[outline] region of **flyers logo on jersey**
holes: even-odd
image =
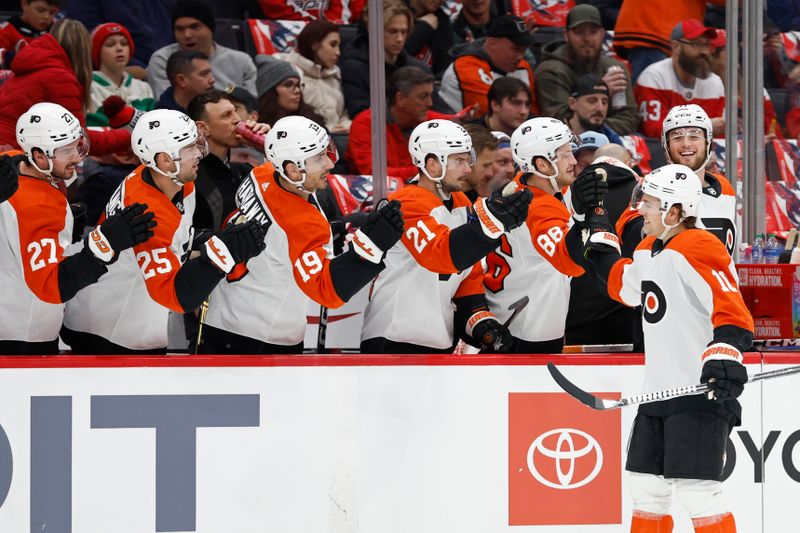
[[[510,393],[508,406],[509,426],[509,525],[545,525],[622,524],[621,468],[621,418],[619,410],[599,412],[591,411],[564,393]],[[619,398],[619,394],[600,394],[606,398]]]
[[[641,286],[641,293],[643,313],[644,318],[649,324],[654,324],[660,321],[665,315],[667,308],[667,304],[665,296],[663,292],[657,284],[652,281],[647,280],[643,280]]]

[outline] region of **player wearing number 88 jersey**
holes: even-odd
[[[522,170],[514,179],[520,186],[533,192],[533,198],[524,224],[510,232],[496,251],[487,256],[487,270],[484,283],[490,308],[502,323],[510,315],[509,306],[523,295],[529,295],[530,303],[509,327],[514,338],[511,351],[518,353],[558,353],[562,350],[570,292],[570,279],[583,273],[580,256],[582,248],[580,229],[577,225],[570,226],[570,215],[562,200],[561,191],[575,180],[574,169],[577,162],[572,154],[571,142],[578,142],[565,124],[554,119],[541,117],[528,120],[513,132],[511,143],[513,157]]]
[[[181,314],[198,308],[214,287],[235,264],[257,254],[263,247],[262,228],[245,228],[255,233],[249,240],[240,238],[239,232],[223,231],[199,245],[200,255],[188,260],[193,238],[192,220],[195,204],[195,180],[200,159],[206,155],[205,139],[198,133],[195,123],[182,113],[171,110],[157,110],[142,115],[132,133],[132,148],[143,164],[129,174],[111,197],[103,216],[110,217],[136,202],[146,203],[154,213],[158,224],[151,239],[121,254],[100,282],[70,302],[66,310],[61,337],[77,353],[165,353],[167,346],[168,314],[170,310]]]

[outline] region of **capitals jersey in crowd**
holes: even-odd
[[[647,67],[640,75],[634,88],[634,94],[637,101],[642,122],[639,130],[648,137],[660,138],[663,120],[671,108],[691,103],[700,105],[711,118],[723,116],[725,107],[724,87],[719,76],[713,73],[706,79],[697,78],[693,87],[685,87],[678,78],[673,67],[671,58],[666,58]]]
[[[308,306],[311,300],[329,308],[338,308],[344,303],[335,290],[330,271],[330,260],[333,256],[332,236],[329,224],[313,194],[307,200],[282,188],[277,180],[274,167],[268,163],[254,169],[237,190],[236,201],[240,212],[249,220],[256,220],[263,224],[273,222],[266,236],[266,250],[248,261],[245,267],[238,266],[227,279],[219,284],[210,295],[206,325],[271,344],[289,346],[301,343],[305,336]]]
[[[706,173],[705,178],[708,183],[708,187],[703,187],[701,198],[698,208],[697,227],[705,229],[717,237],[724,246],[729,256],[733,256],[736,244],[736,200],[735,193],[731,184],[723,175],[714,173]],[[616,228],[617,233],[622,239],[625,249],[631,248],[635,245],[629,241],[632,239],[640,240],[641,236],[634,236],[627,225],[637,221],[640,229],[641,215],[634,209],[629,209],[624,212],[617,221]]]
[[[383,337],[395,342],[407,343],[439,349],[445,349],[453,346],[455,306],[452,299],[484,293],[481,283],[483,272],[480,262],[460,272],[453,264],[450,246],[450,231],[467,223],[471,203],[464,193],[458,192],[451,193],[452,207],[448,208],[436,194],[420,186],[409,185],[389,197],[401,202],[405,228],[405,232],[400,241],[389,250],[385,259],[386,269],[374,280],[368,304],[365,311],[361,340]]]
[[[584,273],[583,268],[575,263],[569,255],[565,238],[570,226],[570,214],[560,199],[522,181],[523,173],[519,173],[514,180],[521,186],[526,187],[534,194],[525,224],[514,229],[502,238],[501,246],[487,256],[487,272],[484,279],[487,300],[491,310],[502,324],[510,315],[509,306],[527,294],[531,302],[520,313],[509,328],[513,336],[529,342],[550,341],[564,336],[570,293],[570,279]]]
[[[167,347],[167,324],[169,309],[179,313],[185,312],[178,300],[175,287],[175,277],[188,256],[193,236],[192,221],[195,205],[195,186],[190,182],[171,200],[156,186],[148,168],[142,164],[124,179],[107,204],[104,218],[116,214],[126,207],[138,202],[147,204],[148,210],[155,214],[154,236],[143,243],[122,252],[116,262],[110,265],[107,273],[95,284],[84,289],[68,302],[63,325],[73,331],[96,335],[123,347],[135,350],[148,350]]]
[[[699,381],[703,364],[702,355],[707,346],[715,339],[715,329],[725,326],[734,326],[753,332],[753,320],[738,291],[738,279],[733,260],[725,253],[719,240],[706,231],[693,229],[683,231],[664,244],[653,237],[647,237],[637,246],[632,259],[621,259],[614,264],[608,277],[608,292],[611,297],[630,307],[643,305],[643,325],[646,358],[644,392],[649,392],[678,387]]]
[[[59,262],[63,257],[66,248],[71,244],[73,217],[65,195],[54,185],[47,181],[21,175],[19,179],[19,188],[9,200],[0,204],[0,235],[3,242],[0,248],[0,285],[4,294],[0,327],[0,339],[31,342],[48,342],[57,338],[64,312],[59,286]],[[8,152],[16,167],[24,157],[21,152]]]

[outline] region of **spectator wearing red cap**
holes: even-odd
[[[676,106],[692,103],[701,106],[711,118],[715,136],[724,135],[725,92],[722,80],[712,70],[712,54],[714,50],[712,43],[717,37],[717,31],[706,27],[698,20],[687,20],[677,23],[671,34],[672,57],[664,59],[651,65],[644,70],[637,81],[634,91],[642,121],[640,131],[649,137],[656,138],[660,137],[662,123],[670,109]]]
[[[667,57],[671,51],[670,37],[672,29],[679,21],[691,19],[703,20],[706,10],[706,0],[627,0],[622,2],[616,23],[613,43],[616,53],[630,62],[633,82],[637,80],[639,76],[647,66]],[[726,0],[708,0],[711,4],[725,6]]]
[[[98,25],[91,34],[93,73],[91,88],[91,98],[87,118],[87,126],[109,126],[108,117],[102,103],[111,96],[118,96],[133,108],[145,111],[154,110],[155,102],[152,90],[146,82],[136,79],[125,70],[134,52],[134,42],[128,30],[121,24],[112,22]]]

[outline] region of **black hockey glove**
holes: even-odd
[[[609,220],[606,210],[601,206],[593,206],[586,215],[585,227],[582,231],[582,236],[584,243],[584,257],[590,259],[593,254],[601,253],[604,254],[614,254],[620,257],[620,246],[619,241]]]
[[[87,236],[87,245],[94,255],[104,262],[109,263],[113,262],[123,250],[130,248],[147,240],[154,235],[152,229],[156,227],[157,223],[154,219],[154,213],[146,211],[148,205],[139,203],[134,203],[116,214],[111,216]]]
[[[265,236],[269,226],[267,224],[263,225],[253,219],[243,223],[229,226],[205,242],[201,253],[213,264],[223,272],[229,273],[237,263],[244,262],[262,252],[266,248]]]
[[[708,394],[710,399],[721,401],[738,398],[743,391],[744,385],[748,380],[748,375],[744,366],[737,361],[729,359],[707,359],[702,368],[700,383],[708,383],[711,388]]]
[[[509,330],[493,318],[480,321],[476,324],[472,330],[472,338],[479,343],[482,353],[500,353],[508,351],[511,347],[511,343],[513,339]]]
[[[608,191],[608,184],[598,172],[596,167],[593,165],[586,168],[577,178],[574,183],[570,186],[572,206],[576,214],[580,215],[584,215],[592,208],[596,206],[601,206],[604,199]]]
[[[380,207],[369,214],[361,226],[356,232],[352,242],[353,248],[359,256],[376,264],[380,263],[384,254],[396,244],[402,236],[404,231],[404,224],[400,201],[394,200],[390,202],[382,201]]]
[[[87,208],[85,203],[81,202],[70,203],[70,208],[73,218],[73,225],[72,242],[75,243],[81,240],[87,223]]]
[[[3,202],[9,199],[18,190],[18,173],[11,157],[5,155],[0,158],[0,202]]]
[[[529,206],[533,197],[531,191],[526,188],[505,196],[503,194],[503,190],[497,190],[487,198],[480,198],[474,205],[475,211],[484,233],[491,238],[497,239],[504,233],[524,224],[527,218]]]

